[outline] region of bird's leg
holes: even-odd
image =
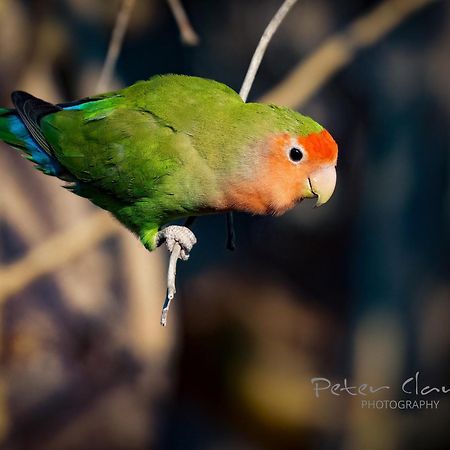
[[[197,217],[195,216],[189,216],[185,221],[185,222],[183,226],[189,228],[192,226],[195,221]]]
[[[226,248],[229,250],[234,251],[236,247],[235,239],[235,235],[234,220],[233,212],[228,212],[227,214],[226,212],[227,226],[227,239]]]
[[[196,237],[190,229],[184,226],[171,225],[158,232],[156,239],[156,245],[160,247],[164,242],[166,246],[171,254],[169,262],[167,281],[168,290],[167,291],[167,297],[163,306],[161,318],[161,325],[166,326],[167,322],[167,316],[171,301],[174,297],[176,292],[175,282],[176,276],[176,267],[178,259],[187,260],[189,257],[191,249],[197,241]]]
[[[226,213],[227,229],[227,235],[226,248],[229,250],[234,251],[236,248],[235,238],[234,217],[232,212]],[[191,216],[186,219],[184,226],[187,227],[191,227],[194,222],[196,218],[195,216]]]

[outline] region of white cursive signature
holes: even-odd
[[[388,390],[392,388],[388,385],[384,385],[375,387],[365,383],[356,386],[350,385],[345,377],[342,383],[332,383],[329,379],[321,377],[313,377],[311,381],[316,398],[320,398],[320,392],[325,391],[329,391],[332,395],[339,396],[343,395],[358,396],[366,396],[384,390]],[[408,378],[401,384],[401,390],[405,393],[410,395],[423,396],[429,395],[431,393],[437,393],[446,394],[450,393],[450,386],[436,386],[422,385],[420,382],[420,373],[418,370],[413,377]]]

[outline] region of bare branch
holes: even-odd
[[[245,102],[247,98],[254,81],[255,77],[263,58],[268,45],[274,34],[291,8],[296,2],[298,0],[285,0],[277,12],[273,17],[266,28],[260,40],[252,58],[239,94]]]
[[[322,45],[303,61],[298,64],[282,82],[263,96],[260,101],[266,103],[280,104],[292,108],[296,108],[308,101],[333,75],[352,61],[360,50],[376,43],[412,14],[421,8],[434,2],[436,0],[385,0],[368,13],[356,19],[342,31],[327,39]]]
[[[124,38],[135,2],[135,0],[123,0],[122,3],[121,8],[117,16],[106,58],[104,62],[101,74],[96,88],[97,92],[102,92],[107,90],[110,84],[122,46]]]
[[[197,46],[200,40],[199,37],[193,28],[182,4],[180,0],[167,0],[169,6],[171,10],[176,22],[180,32],[180,37],[182,42],[187,45],[192,46]]]
[[[167,296],[163,306],[160,322],[162,326],[167,326],[167,316],[170,308],[170,304],[174,297],[176,292],[176,284],[175,286],[176,276],[177,262],[180,256],[181,248],[179,244],[175,244],[175,245],[170,257],[167,278]]]

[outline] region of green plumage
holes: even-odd
[[[260,104],[245,104],[236,92],[222,84],[206,79],[175,75],[157,76],[119,91],[81,101],[77,104],[60,105],[60,111],[44,115],[39,121],[40,130],[51,148],[51,155],[43,154],[44,161],[56,159],[65,172],[64,178],[72,181],[71,190],[110,211],[131,230],[140,236],[143,243],[151,250],[156,246],[155,235],[162,225],[177,218],[211,212],[227,181],[240,176],[251,167],[248,149],[269,131],[292,131],[305,135],[322,129],[315,121],[286,109]],[[0,110],[0,138],[14,146],[28,152],[33,160],[39,164],[40,153],[32,149],[33,143],[28,135],[28,151],[24,142],[26,136],[17,136],[26,130],[9,117],[14,110]]]

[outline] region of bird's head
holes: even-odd
[[[232,203],[236,209],[256,214],[270,214],[280,215],[305,198],[317,198],[316,206],[320,206],[327,202],[334,192],[336,181],[336,169],[338,150],[337,144],[327,130],[308,117],[303,116],[296,112],[283,108],[269,107],[280,117],[275,126],[276,131],[265,132],[263,137],[250,143],[245,157],[247,169],[233,187]]]

